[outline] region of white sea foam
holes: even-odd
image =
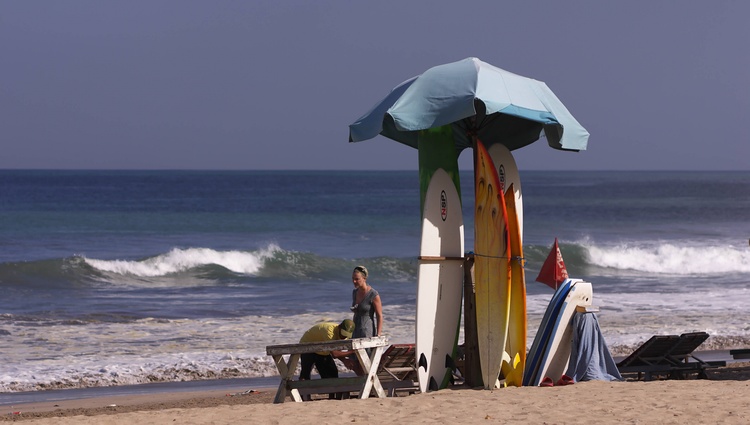
[[[594,245],[584,241],[583,245],[588,249],[589,261],[594,265],[611,268],[661,274],[684,275],[711,275],[731,273],[750,273],[750,249],[746,246],[691,246],[674,243],[660,243],[632,245],[624,244],[610,247]]]
[[[269,377],[277,374],[274,364],[265,353],[266,345],[294,343],[311,324],[322,320],[339,321],[343,317],[340,311],[282,316],[264,315],[216,319],[144,319],[128,323],[58,324],[54,326],[28,326],[22,323],[8,324],[4,328],[8,333],[0,350],[3,366],[0,372],[0,392],[27,391],[54,388],[124,385],[160,381],[173,381],[235,377]],[[627,353],[636,345],[655,334],[677,334],[694,331],[707,331],[712,337],[707,344],[724,336],[746,343],[750,337],[750,331],[745,320],[745,306],[750,304],[750,290],[741,289],[728,293],[712,291],[680,293],[667,297],[662,294],[598,293],[594,285],[594,304],[602,309],[597,314],[605,339],[610,347],[619,347],[615,354]],[[385,333],[393,344],[414,342],[414,304],[391,305],[384,305]],[[528,296],[528,346],[530,346],[551,296],[551,292]],[[459,343],[464,340],[462,326]]]
[[[252,316],[236,318],[191,320],[144,319],[128,323],[59,324],[52,327],[17,324],[6,326],[9,335],[0,350],[3,366],[0,372],[0,392],[30,391],[54,388],[74,388],[136,384],[158,381],[187,381],[191,380],[236,377],[272,377],[278,374],[272,359],[264,353],[267,345],[294,343],[314,323],[321,321],[339,321],[346,316],[339,312],[297,314],[293,316]],[[387,335],[392,343],[413,343],[414,327],[414,306],[390,305],[383,310],[388,322]]]
[[[101,271],[140,277],[158,277],[187,271],[194,268],[209,265],[219,265],[233,272],[248,275],[255,275],[263,265],[264,260],[272,256],[276,252],[282,250],[276,245],[272,244],[261,250],[251,252],[247,251],[219,251],[207,248],[195,248],[181,249],[175,248],[167,253],[143,260],[136,261],[116,260],[104,260],[85,258],[86,263]]]

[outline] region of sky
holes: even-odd
[[[746,126],[750,112],[750,1],[609,1],[341,0],[160,1],[156,0],[103,1],[97,0],[45,1],[3,0],[0,9],[0,169],[417,170],[417,151],[381,136],[359,143],[348,143],[348,127],[401,82],[437,65],[474,57],[517,74],[545,82],[591,135],[587,150],[578,153],[553,150],[542,140],[513,152],[520,170],[750,170],[750,134]],[[460,158],[461,169],[471,169],[471,150],[464,150]]]

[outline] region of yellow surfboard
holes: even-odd
[[[474,265],[478,346],[482,378],[485,390],[495,388],[501,368],[508,330],[511,271],[507,213],[504,198],[504,193],[495,167],[484,145],[477,139],[474,152],[475,156],[474,170],[475,174],[475,261]]]
[[[511,267],[510,304],[508,333],[505,350],[509,357],[503,360],[501,369],[504,376],[506,385],[522,386],[523,377],[526,359],[527,317],[526,310],[526,296],[525,275],[523,265],[523,249],[517,210],[514,184],[512,182],[505,193],[505,200],[507,213],[511,256]]]

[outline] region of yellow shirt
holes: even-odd
[[[315,325],[305,332],[299,342],[301,343],[310,342],[323,342],[339,340],[338,323],[330,322],[322,322]],[[330,352],[317,352],[316,354],[325,356],[330,354]]]

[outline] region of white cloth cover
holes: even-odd
[[[568,369],[566,374],[577,382],[590,380],[621,381],[622,377],[608,349],[595,314],[576,312],[573,319],[573,338]]]

